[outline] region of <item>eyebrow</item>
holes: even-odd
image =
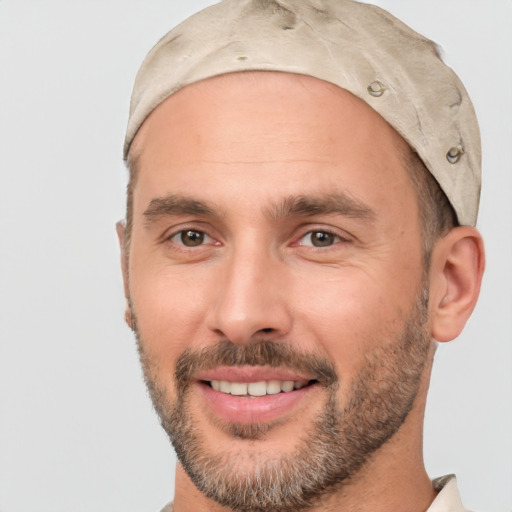
[[[306,216],[336,214],[345,216],[351,218],[369,221],[375,220],[376,216],[375,211],[363,202],[345,193],[335,193],[326,195],[295,195],[287,197],[278,203],[272,206],[268,210],[268,215],[272,218],[276,219],[297,216]]]
[[[264,212],[268,217],[274,220],[293,217],[304,217],[318,215],[338,214],[351,218],[372,221],[376,218],[376,213],[367,205],[361,201],[345,193],[336,193],[325,195],[290,195],[266,208]],[[152,199],[143,214],[146,220],[146,225],[150,225],[162,218],[167,216],[190,215],[197,215],[214,218],[220,217],[217,209],[205,202],[185,196],[171,194],[165,197]]]
[[[176,195],[169,195],[165,197],[152,199],[143,214],[146,220],[146,224],[149,225],[157,221],[162,217],[182,215],[197,215],[213,217],[219,217],[215,209],[204,202],[184,196]]]

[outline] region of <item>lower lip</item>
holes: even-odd
[[[216,391],[208,385],[203,382],[199,382],[198,384],[209,406],[217,416],[226,421],[232,423],[244,424],[265,423],[272,421],[281,417],[295,408],[306,398],[317,385],[315,384],[307,386],[297,390],[258,397],[251,398],[236,396]]]

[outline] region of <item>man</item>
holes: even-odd
[[[484,264],[483,240],[475,228],[480,184],[480,139],[473,107],[461,82],[441,61],[434,45],[379,8],[345,0],[307,1],[227,0],[190,18],[163,38],[147,56],[136,78],[124,152],[130,171],[126,225],[118,225],[127,304],[126,321],[136,334],[145,378],[156,409],[179,457],[173,511],[273,510],[414,511],[464,510],[452,476],[431,481],[424,468],[422,454],[422,423],[435,343],[452,340],[461,332],[477,301]]]

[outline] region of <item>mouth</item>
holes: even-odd
[[[197,376],[196,383],[204,398],[208,408],[218,420],[225,423],[250,424],[261,424],[285,418],[306,404],[307,398],[311,393],[320,388],[319,380],[288,370],[260,367],[223,367],[214,369]]]

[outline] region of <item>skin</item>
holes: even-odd
[[[150,359],[152,376],[165,393],[165,398],[171,405],[177,396],[173,376],[177,359],[187,349],[198,350],[228,339],[241,345],[263,338],[293,345],[302,352],[317,354],[331,362],[340,380],[337,398],[340,407],[347,403],[349,388],[365,365],[365,357],[401,330],[412,311],[425,274],[422,262],[422,243],[416,196],[401,157],[406,149],[405,141],[372,109],[346,91],[312,78],[279,73],[221,76],[188,86],[161,103],[144,123],[131,148],[130,157],[136,160],[139,173],[133,196],[134,217],[130,245],[125,247],[123,226],[118,224],[126,296],[132,306],[146,356]],[[414,406],[397,433],[372,456],[347,485],[326,496],[310,510],[378,511],[425,511],[436,496],[422,462],[422,423],[435,342],[431,342]],[[458,227],[436,242],[427,284],[430,296],[427,329],[435,341],[449,341],[460,333],[476,302],[484,265],[482,239],[474,228]],[[318,387],[274,424],[262,440],[248,442],[232,437],[205,404],[203,395],[193,387],[189,396],[190,411],[206,447],[214,452],[240,454],[238,471],[244,472],[254,463],[251,454],[283,454],[292,452],[303,429],[309,428],[325,403],[325,391]],[[364,207],[365,215],[337,213],[271,215],[286,197],[307,195],[322,198],[334,194],[345,195]],[[201,494],[178,464],[174,511],[227,511]],[[148,208],[172,193],[210,205],[209,213],[178,213],[147,217]],[[184,247],[178,232],[190,229],[208,234],[203,245]],[[316,247],[310,244],[312,231],[334,233],[332,246]]]

